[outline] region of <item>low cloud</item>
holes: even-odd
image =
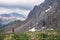
[[[3,14],[15,12],[21,14],[22,14],[27,16],[29,13],[31,9],[34,9],[32,8],[36,5],[42,4],[41,3],[45,1],[43,0],[0,0],[0,14]]]
[[[27,16],[30,11],[28,10],[24,10],[17,8],[13,9],[15,8],[8,8],[0,7],[0,14],[6,14],[14,12],[25,15]]]

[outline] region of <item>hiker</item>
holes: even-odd
[[[14,27],[12,27],[12,31],[14,34]]]

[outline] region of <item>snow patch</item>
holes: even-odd
[[[42,27],[43,30],[45,27]]]
[[[44,11],[46,12],[51,11],[49,10],[53,7],[51,6],[48,7],[50,8]]]
[[[48,29],[46,30],[55,30],[52,28]]]
[[[36,31],[35,27],[33,27],[33,28],[28,31],[31,31],[33,32]]]

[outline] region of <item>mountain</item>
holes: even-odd
[[[60,0],[45,0],[45,2],[40,5],[34,7],[34,9],[30,12],[28,17],[27,20],[33,20],[29,23],[28,27],[34,27],[38,30],[51,30],[49,29],[55,30],[59,30],[60,28],[60,24],[59,26],[60,22],[59,19],[60,21]],[[31,15],[32,15],[32,16],[31,17]]]
[[[42,4],[38,5],[37,5],[32,9],[34,10],[31,10],[28,16],[28,18],[23,22],[26,23],[21,26],[20,27],[20,28],[17,28],[16,31],[23,30],[21,31],[25,30],[23,31],[28,31],[30,29],[35,28],[37,30],[59,30],[60,28],[60,24],[59,26],[60,22],[59,19],[60,21],[60,15],[59,17],[60,13],[60,0],[45,0]],[[23,25],[24,25],[24,26],[23,27]],[[23,28],[21,28],[21,27],[22,27]]]
[[[60,0],[46,0],[45,2],[40,5],[36,6],[35,7],[32,12],[33,13],[28,14],[30,15],[35,14],[33,17],[32,19],[31,17],[32,21],[31,23],[33,24],[32,27],[34,26],[36,29],[41,29],[42,31],[42,29],[46,30],[51,29],[55,30],[59,30],[60,29],[59,25],[60,27],[59,23],[60,25],[59,19],[60,21],[60,15],[59,17],[60,13],[59,10],[60,12]],[[36,8],[37,11],[35,11]],[[29,19],[29,16],[28,17]],[[43,29],[43,27],[44,27],[44,28]]]
[[[22,21],[18,20],[17,20],[12,23],[1,28],[0,31],[1,33],[1,31],[5,33],[8,32],[13,32],[11,31],[14,26],[14,29],[18,28],[21,24],[22,26]]]
[[[21,14],[15,13],[12,13],[8,14],[0,14],[0,27],[7,25],[14,22],[15,20],[19,20],[22,21],[26,19],[26,16]]]
[[[15,32],[19,32],[30,31],[28,30],[33,28],[40,31],[43,30],[59,30],[60,28],[60,0],[45,0],[42,4],[38,5],[37,5],[32,9],[34,10],[31,10],[29,14],[27,19],[24,21],[20,23],[21,22],[18,23],[17,21],[16,23],[20,24],[18,25],[20,26],[15,26],[18,28],[15,28]],[[6,32],[8,32],[12,31],[10,30],[8,31]],[[18,24],[12,23],[16,25]],[[11,27],[13,26],[12,24]],[[21,23],[22,23],[22,24],[21,25]]]

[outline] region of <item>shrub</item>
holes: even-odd
[[[0,40],[4,40],[5,36],[2,34],[0,34]]]
[[[19,34],[14,34],[14,37],[13,35],[11,40],[29,40],[29,36],[25,33],[21,33]]]

